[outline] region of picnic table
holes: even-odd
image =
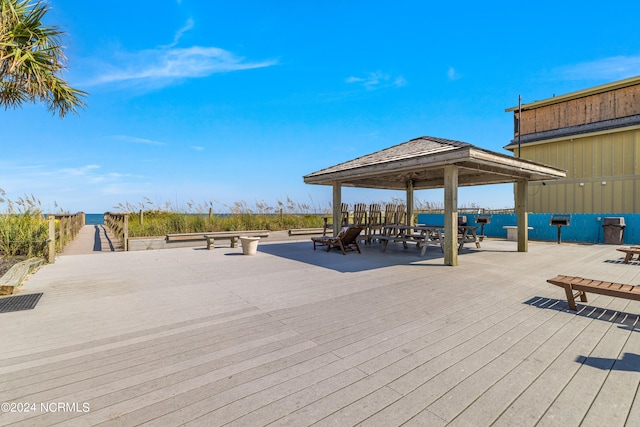
[[[417,225],[384,225],[382,235],[375,237],[382,243],[381,250],[385,252],[389,241],[398,242],[402,242],[405,249],[407,248],[409,243],[415,243],[418,248],[421,248],[421,256],[424,256],[427,246],[439,246],[444,253],[444,226],[434,225],[419,224]],[[458,226],[458,250],[462,249],[465,243],[475,243],[477,248],[480,248],[480,240],[476,232],[477,226]]]

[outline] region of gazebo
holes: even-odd
[[[457,241],[457,221],[458,187],[515,182],[515,205],[518,218],[518,252],[528,252],[527,190],[529,181],[541,181],[554,180],[566,177],[566,172],[560,169],[479,148],[465,142],[424,136],[303,176],[306,184],[329,185],[333,187],[333,224],[340,224],[341,187],[353,187],[398,190],[406,190],[406,198],[408,225],[413,225],[414,190],[444,188],[444,218],[445,241],[444,265],[458,266]]]

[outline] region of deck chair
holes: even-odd
[[[367,208],[366,204],[362,203],[354,203],[353,220],[353,226],[366,226],[367,222]]]
[[[349,211],[348,204],[342,202],[341,207],[341,214],[340,227],[345,227],[349,225]],[[333,230],[333,224],[328,222],[329,217],[324,217],[323,236],[326,236],[328,230]]]
[[[349,222],[349,209],[348,204],[342,202],[341,207],[341,227],[344,227],[348,226]]]
[[[381,206],[378,204],[369,204],[369,211],[367,227],[367,242],[371,243],[374,235],[382,233],[382,215]]]
[[[344,227],[338,235],[334,238],[323,236],[325,237],[314,237],[311,239],[314,243],[314,251],[316,248],[316,244],[325,245],[327,246],[327,253],[333,248],[340,248],[344,256],[347,251],[354,251],[361,252],[357,242],[358,237],[363,229],[363,227],[357,226],[351,226],[349,227]]]
[[[383,225],[392,225],[396,224],[395,221],[396,212],[397,206],[396,204],[388,204],[385,206],[385,210],[383,220]]]
[[[406,208],[404,204],[401,204],[397,205],[396,210],[394,224],[403,225],[407,224],[406,223]]]

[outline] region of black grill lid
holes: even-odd
[[[475,217],[475,222],[478,224],[489,224],[491,221],[491,215],[484,214],[480,214]]]
[[[561,226],[568,226],[570,223],[570,215],[569,215],[556,214],[551,216],[550,221],[550,225]]]

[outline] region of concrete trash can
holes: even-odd
[[[623,244],[625,223],[624,217],[605,217],[603,220],[604,240],[604,244],[610,244],[619,245]]]
[[[257,253],[257,249],[260,237],[240,237],[243,253],[243,255],[254,255]]]

